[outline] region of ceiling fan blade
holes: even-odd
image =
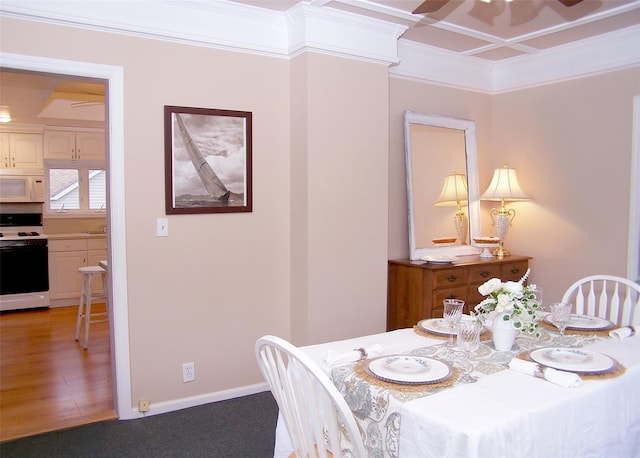
[[[564,6],[569,7],[573,6],[583,1],[584,0],[557,0],[564,5]]]
[[[438,10],[444,6],[450,0],[426,0],[413,11],[412,14],[421,14],[432,13]],[[582,0],[577,0],[580,1]]]

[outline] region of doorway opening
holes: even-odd
[[[0,53],[0,60],[4,69],[15,71],[32,72],[100,80],[105,82],[105,100],[106,114],[105,125],[108,177],[108,209],[107,213],[110,292],[110,317],[109,326],[111,366],[111,373],[113,385],[113,403],[116,414],[119,419],[137,418],[143,416],[131,405],[131,390],[127,288],[124,179],[124,80],[122,67],[7,53]]]

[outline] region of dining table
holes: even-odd
[[[346,401],[358,422],[369,457],[429,458],[465,457],[509,458],[526,457],[640,457],[640,335],[610,337],[610,330],[567,330],[563,336],[552,326],[540,326],[541,336],[518,335],[511,351],[497,351],[493,346],[490,330],[483,334],[478,348],[467,360],[462,349],[447,345],[447,336],[429,333],[419,325],[409,328],[325,343],[300,347],[332,380]],[[400,384],[381,376],[379,361],[399,356],[417,357],[448,368],[446,376],[428,383],[408,383],[402,376]],[[580,382],[574,385],[554,383],[540,376],[515,370],[517,360],[533,365],[533,355],[538,363],[543,356],[569,357],[566,364],[574,364],[573,358],[597,358],[591,362],[576,364],[576,370],[568,372]],[[278,419],[274,457],[287,457],[292,450],[284,423]],[[469,361],[472,365],[471,375],[477,378],[476,383],[461,383],[460,377]],[[349,360],[355,349],[375,349],[377,353]],[[597,367],[588,365],[599,362],[601,357],[610,362],[610,366]],[[568,375],[560,361],[561,374]],[[348,356],[340,362],[340,355]]]

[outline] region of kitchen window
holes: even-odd
[[[106,210],[106,173],[105,169],[86,167],[59,167],[49,166],[47,176],[47,187],[48,191],[47,202],[47,212],[49,216],[63,215],[84,216],[99,215],[103,217]]]

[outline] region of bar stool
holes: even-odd
[[[98,295],[92,293],[92,283],[94,275],[101,275],[105,291],[107,287],[106,278],[106,271],[102,268],[98,266],[89,266],[85,267],[81,267],[77,270],[82,276],[82,286],[77,318],[75,340],[78,341],[80,337],[80,333],[83,319],[84,319],[84,335],[83,348],[88,349],[89,331],[90,324],[108,321],[108,318],[98,319],[93,319],[96,317],[108,317],[108,302],[106,294]],[[91,313],[91,303],[99,300],[104,300],[107,306],[107,312]]]

